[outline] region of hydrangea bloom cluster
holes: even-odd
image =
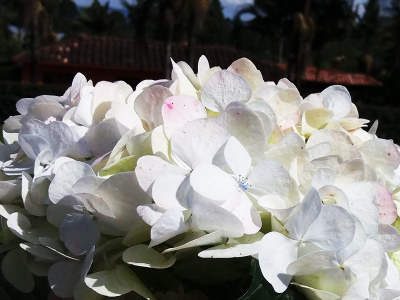
[[[310,299],[393,299],[400,296],[400,148],[390,140],[377,138],[375,125],[367,132],[363,128],[370,121],[360,118],[347,89],[342,86],[333,86],[303,99],[294,85],[285,78],[276,83],[265,82],[259,70],[246,57],[235,61],[226,69],[211,67],[203,55],[199,60],[197,74],[184,62],[173,63],[172,80],[144,80],[134,90],[124,82],[99,82],[95,85],[78,72],[64,96],[41,96],[17,101],[18,115],[8,118],[3,125],[4,144],[0,146],[0,180],[1,251],[6,252],[2,262],[3,275],[12,285],[25,293],[34,289],[34,276],[46,276],[54,293],[61,298],[90,299],[118,296],[133,292],[149,299],[155,299],[152,286],[143,282],[138,271],[143,268],[167,269],[194,252],[195,257],[219,259],[251,256],[258,261],[263,275],[277,293],[281,293],[294,284]]]

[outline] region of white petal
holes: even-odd
[[[228,105],[230,103],[234,101],[239,102],[247,102],[251,97],[251,88],[243,77],[232,72],[227,70],[221,70],[213,75],[207,82],[203,87],[201,95],[201,99],[205,107],[211,110],[216,112],[224,110]]]
[[[264,195],[267,194],[271,194],[279,196],[283,198],[294,195],[295,201],[298,196],[296,197],[297,188],[294,182],[289,173],[281,164],[274,160],[263,160],[256,165],[252,171],[249,177],[249,182],[251,185],[249,191],[252,193]]]
[[[184,221],[184,216],[182,212],[179,208],[171,208],[165,212],[159,220],[152,226],[151,231],[151,242],[149,246],[154,246],[159,244],[173,237],[186,231],[188,228]]]
[[[244,229],[244,234],[254,234],[258,232],[261,228],[262,224],[261,218],[256,208],[251,201],[246,195],[245,193],[242,193],[241,201],[233,211],[232,209],[232,213],[242,221]]]
[[[312,223],[303,237],[303,241],[311,241],[323,249],[336,251],[341,250],[348,246],[353,239],[355,231],[355,222],[348,212],[344,208],[334,205],[330,205],[326,206],[322,206],[321,211],[317,219]]]
[[[48,278],[50,286],[55,294],[60,297],[64,298],[68,298],[73,296],[74,287],[80,278],[80,273],[81,265],[79,262],[69,261],[63,261],[53,264],[50,268],[48,274]]]
[[[212,232],[208,234],[203,234],[205,233],[196,231],[194,232],[188,232],[185,237],[183,241],[179,242],[179,244],[174,246],[173,248],[169,248],[163,251],[163,253],[167,253],[169,252],[176,251],[189,248],[202,246],[222,243],[226,238],[224,232],[220,230],[217,230]]]
[[[322,206],[320,197],[315,189],[311,188],[301,203],[293,209],[288,221],[285,226],[289,233],[290,237],[300,241],[311,225],[318,217],[320,214]]]
[[[151,199],[141,188],[138,183],[136,176],[134,172],[124,172],[112,176],[102,183],[95,193],[104,199],[108,204],[118,221],[114,225],[121,231],[127,232],[134,226],[135,226],[140,219],[136,212],[136,208],[140,205],[151,203]]]
[[[145,223],[151,226],[153,226],[162,216],[164,212],[165,211],[152,204],[148,204],[150,205],[142,205],[137,207],[137,211],[138,215],[142,218]]]
[[[35,284],[33,275],[28,269],[23,258],[24,254],[21,249],[13,249],[8,252],[4,257],[1,264],[3,274],[6,279],[10,283],[16,288],[21,291],[25,293],[30,293],[33,289]]]
[[[384,251],[387,252],[395,251],[396,249],[400,248],[400,234],[394,226],[387,224],[379,224],[379,229],[378,234],[376,238],[379,242],[383,248]]]
[[[7,181],[0,181],[0,203],[6,204],[7,203],[15,202],[16,199],[21,196],[21,181],[19,180],[11,180]]]
[[[89,130],[86,135],[87,144],[89,148],[95,155],[100,156],[112,150],[122,136],[130,130],[120,123],[114,118],[106,119],[107,120],[102,121],[94,126],[91,126]]]
[[[190,183],[193,189],[202,196],[214,201],[218,203],[224,202],[232,197],[241,190],[237,181],[230,175],[226,173],[219,168],[213,165],[209,164],[201,164],[194,169],[190,176]]]
[[[236,73],[244,77],[246,80],[250,85],[252,90],[257,90],[259,87],[264,85],[264,81],[261,73],[256,67],[249,59],[245,58],[240,58],[232,63],[228,68],[228,70]]]
[[[227,172],[232,173],[237,176],[241,175],[245,178],[248,173],[251,166],[251,157],[241,143],[236,138],[232,136],[228,140],[224,146],[220,150],[216,155],[213,160],[213,165],[218,166],[223,169],[227,169]]]
[[[65,196],[70,194],[74,194],[72,187],[77,181],[83,177],[88,176],[93,176],[95,175],[91,167],[87,164],[82,162],[74,161],[70,161],[61,165],[58,169],[54,178],[51,183],[49,187],[49,197],[52,202],[56,203],[60,200]]]
[[[171,138],[171,151],[189,166],[193,169],[198,165],[202,163],[211,163],[214,156],[217,152],[230,136],[226,129],[216,119],[197,119],[188,123],[177,130],[175,132]]]
[[[329,251],[315,251],[302,256],[290,264],[287,269],[288,274],[295,276],[297,275],[301,275],[318,274],[320,271],[332,269],[339,269],[340,265],[337,260],[335,252]]]
[[[318,190],[324,186],[329,185],[333,185],[335,181],[336,176],[336,172],[332,169],[328,168],[321,168],[317,170],[317,171],[314,175],[311,183],[314,188]]]
[[[109,297],[115,297],[129,293],[132,289],[126,286],[121,282],[116,273],[115,268],[110,270],[102,271],[90,274],[86,276],[85,281],[86,285],[97,293],[104,296]]]
[[[26,216],[21,213],[17,212],[13,212],[9,217],[7,221],[7,225],[11,232],[12,232],[17,236],[29,242],[33,243],[37,243],[37,238],[38,238],[35,233],[31,228],[31,224],[29,220]]]
[[[272,286],[276,292],[281,293],[286,290],[292,278],[292,275],[287,274],[286,270],[289,264],[296,260],[298,251],[297,241],[288,238],[277,232],[271,232],[266,234],[261,241],[261,249],[258,257],[261,270],[264,277]]]
[[[168,209],[174,207],[178,207],[183,208],[179,202],[178,195],[178,190],[183,182],[187,177],[184,175],[177,173],[165,173],[158,177],[155,181],[153,185],[151,194],[156,205],[163,209]]]
[[[241,241],[242,238],[237,239],[230,239],[227,244],[220,245],[201,251],[197,256],[204,258],[224,258],[243,257],[248,256],[255,255],[259,253],[261,248],[261,244],[260,239],[264,236],[260,232],[259,234],[248,236],[250,237],[249,241]]]
[[[191,227],[196,229],[208,231],[214,231],[219,230],[224,231],[225,235],[229,237],[241,237],[244,233],[244,227],[242,222],[232,213],[210,202],[204,200],[200,198],[193,199],[189,204],[192,210],[191,223]]]
[[[348,91],[344,86],[334,85],[327,88],[320,93],[324,107],[334,112],[334,116],[336,119],[345,117],[349,114],[352,108],[352,104],[350,95]]]
[[[168,268],[173,265],[176,260],[174,256],[169,257],[169,258],[161,254],[152,248],[150,248],[146,245],[141,244],[135,245],[125,250],[122,257],[123,261],[129,264],[141,267],[160,269]]]
[[[68,214],[64,219],[60,227],[60,238],[64,243],[67,249],[72,253],[77,255],[81,255],[85,253],[94,246],[100,236],[100,232],[89,215],[85,214],[78,213]]]
[[[142,93],[137,97],[134,103],[135,110],[139,116],[141,120],[145,121],[149,130],[151,130],[158,126],[163,124],[161,109],[165,99],[173,95],[168,88],[159,85],[155,85],[144,89]]]
[[[264,130],[262,119],[254,112],[244,104],[237,102],[231,102],[225,109],[218,118],[221,122],[228,130],[228,132],[239,140],[249,153],[253,157],[260,159],[265,149],[267,142],[268,142],[266,133]]]
[[[188,96],[197,97],[197,91],[190,81],[183,72],[180,66],[178,65],[171,59],[172,64],[173,68],[172,72],[171,77],[174,81],[176,78],[177,86],[177,92],[176,94],[186,95]]]
[[[276,126],[277,120],[276,116],[273,110],[270,105],[269,106],[266,102],[256,101],[251,101],[246,103],[247,107],[248,107],[258,115],[262,121],[264,126],[264,130],[266,137],[268,141],[269,139],[272,134],[272,133]]]

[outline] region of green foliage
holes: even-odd
[[[290,286],[284,293],[280,294],[275,292],[272,287],[264,278],[262,274],[257,260],[253,260],[251,266],[251,274],[253,279],[249,288],[245,294],[237,300],[301,300],[306,299],[294,286]]]

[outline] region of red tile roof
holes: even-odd
[[[318,69],[313,66],[307,66],[304,74],[302,78],[305,81],[326,83],[329,84],[356,85],[363,86],[381,86],[382,84],[381,82],[368,75],[359,73],[347,73],[342,71],[330,69]],[[286,71],[288,65],[284,64],[278,64],[278,66],[282,71]]]
[[[138,42],[132,39],[101,36],[93,36],[81,35],[78,37],[39,48],[38,62],[43,64],[74,65],[108,67],[140,70],[147,71],[163,71],[164,53],[165,52],[164,43],[159,41],[154,41],[143,43]],[[203,53],[208,59],[211,66],[217,65],[226,68],[235,60],[242,57],[250,56],[244,52],[231,47],[216,45],[197,45],[195,51],[194,57],[199,58]],[[181,44],[173,43],[171,49],[171,57],[176,61],[182,60],[187,61],[187,45]],[[270,74],[273,70],[280,72],[278,68],[268,63],[259,63],[263,68],[265,73]],[[15,61],[21,63],[29,61],[29,53],[24,52],[14,57]]]
[[[78,37],[41,47],[38,52],[38,63],[44,65],[50,65],[60,69],[64,66],[72,67],[78,71],[88,66],[100,69],[132,71],[143,73],[144,80],[147,73],[163,75],[164,54],[165,50],[163,42],[153,41],[141,43],[129,38],[121,38],[105,36],[96,36],[80,35]],[[194,57],[198,58],[204,54],[208,59],[211,66],[219,66],[225,68],[238,58],[249,57],[261,71],[265,80],[278,80],[285,76],[286,64],[273,65],[264,61],[260,61],[243,51],[231,47],[218,45],[196,45]],[[303,77],[305,81],[333,84],[378,86],[382,84],[373,78],[364,74],[352,74],[334,70],[318,70],[314,67],[307,67]],[[176,61],[182,60],[187,61],[187,45],[173,43],[171,49],[171,57]],[[15,61],[22,64],[30,61],[29,53],[23,52],[14,57]]]

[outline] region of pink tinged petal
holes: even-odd
[[[320,197],[318,193],[315,189],[311,188],[307,194],[302,202],[294,208],[289,217],[288,222],[284,225],[288,231],[291,238],[301,241],[311,225],[317,219],[320,214],[322,206]]]
[[[72,187],[77,181],[83,177],[88,176],[93,176],[95,175],[91,167],[87,164],[82,162],[74,161],[69,161],[71,162],[66,162],[59,167],[56,174],[49,187],[49,197],[52,202],[56,203],[61,200],[64,196],[75,193]]]
[[[244,234],[244,230],[243,223],[235,215],[221,207],[200,198],[193,200],[190,206],[192,210],[191,221],[191,227],[197,229],[201,230],[210,231],[222,230],[225,236],[230,237],[239,237]]]
[[[240,58],[232,63],[228,68],[228,70],[240,75],[246,80],[251,87],[252,90],[255,90],[260,87],[264,86],[264,81],[261,73],[256,67],[249,59],[245,58]]]
[[[48,280],[51,288],[54,293],[58,296],[64,298],[69,298],[73,296],[75,285],[79,282],[81,269],[81,263],[72,261],[62,261],[54,264],[50,267],[48,274]]]
[[[256,208],[244,192],[242,194],[241,200],[239,204],[232,212],[242,222],[244,229],[244,234],[254,234],[258,232],[261,228],[262,224],[261,218]]]
[[[207,118],[207,113],[205,108],[201,102],[197,99],[193,97],[179,95],[181,96],[173,96],[166,99],[163,104],[161,109],[163,122],[165,131],[167,136],[171,136],[176,129],[189,122],[196,119],[203,118]]]
[[[281,164],[274,160],[266,159],[268,160],[263,160],[256,165],[249,176],[249,182],[251,186],[248,190],[252,193],[264,195],[267,194],[271,194],[283,197],[287,197],[291,192],[295,184],[289,173]]]
[[[247,175],[251,166],[251,158],[250,156],[242,144],[236,138],[232,136],[228,140],[224,146],[220,150],[216,155],[213,160],[213,164],[223,169],[228,167],[228,172],[238,176],[240,175],[244,177]]]
[[[367,157],[368,161],[375,166],[383,167],[387,167],[393,169],[393,170],[397,169],[400,163],[400,154],[398,150],[392,141],[378,138],[377,138],[366,141],[360,148],[360,151]]]
[[[324,107],[332,111],[333,111],[335,119],[343,118],[349,114],[352,108],[352,104],[350,95],[348,91],[344,86],[334,85],[327,88],[320,93],[320,97],[322,98],[322,103]]]
[[[220,120],[223,125],[227,128],[229,133],[237,138],[247,150],[252,157],[259,159],[263,156],[267,142],[268,142],[266,133],[264,130],[262,119],[253,111],[244,104],[237,102],[231,102],[220,115],[218,119]]]
[[[213,158],[217,152],[225,143],[230,136],[228,132],[218,120],[214,119],[196,119],[186,124],[175,131],[171,138],[171,151],[179,158],[191,168],[193,169],[200,164],[205,163],[211,163]]]
[[[375,184],[376,188],[375,190],[376,194],[376,202],[375,202],[378,208],[379,214],[379,222],[385,224],[391,224],[396,220],[397,216],[397,209],[396,205],[393,200],[392,195],[392,194],[384,185],[377,183]]]
[[[135,100],[134,104],[135,110],[139,116],[142,121],[144,122],[145,126],[148,130],[151,130],[158,126],[163,124],[163,118],[162,120],[161,110],[165,99],[169,98],[173,95],[169,89],[165,87],[159,85],[156,85],[145,88],[143,91]]]
[[[387,224],[379,224],[378,236],[377,234],[376,239],[382,246],[384,251],[387,252],[395,251],[395,250],[400,248],[400,234],[394,226]]]
[[[276,292],[281,293],[286,290],[292,278],[292,276],[287,273],[286,269],[292,262],[296,260],[298,252],[298,241],[290,239],[279,233],[275,232],[271,232],[266,234],[261,241],[261,248],[258,257],[261,270],[264,277],[273,287]]]
[[[100,185],[96,192],[96,194],[103,198],[108,204],[118,221],[114,225],[120,230],[127,233],[133,226],[138,225],[139,217],[136,212],[137,206],[151,203],[151,199],[141,188],[138,183],[135,172],[124,172],[112,176]]]
[[[237,181],[230,175],[226,173],[219,168],[213,165],[209,164],[202,164],[193,170],[190,176],[190,183],[193,189],[202,196],[217,203],[221,203],[229,199],[234,196],[236,192],[241,189]]]
[[[151,241],[149,245],[151,247],[155,246],[159,244],[188,230],[188,226],[185,224],[183,212],[178,208],[171,208],[164,213],[160,219],[158,219],[156,223],[152,226],[150,234],[151,238]]]
[[[317,219],[312,223],[303,237],[303,241],[309,241],[326,250],[338,251],[347,247],[353,239],[355,232],[355,222],[352,217],[344,208],[333,205],[329,205],[327,206],[322,206],[321,211]]]
[[[213,111],[216,112],[224,110],[231,102],[246,102],[250,100],[252,91],[250,86],[242,76],[238,75],[233,72],[226,70],[221,70],[212,75],[211,77],[203,87],[201,94],[201,99],[204,106]]]
[[[151,195],[151,187],[156,179],[164,174],[172,173],[176,174],[185,175],[187,171],[169,163],[166,161],[156,156],[152,156],[148,155],[149,156],[143,156],[138,159],[135,171],[140,187]]]
[[[72,253],[76,255],[81,255],[85,253],[93,247],[97,241],[100,236],[100,232],[89,215],[81,213],[73,213],[67,215],[64,219],[60,227],[60,238],[64,243],[67,249]]]

